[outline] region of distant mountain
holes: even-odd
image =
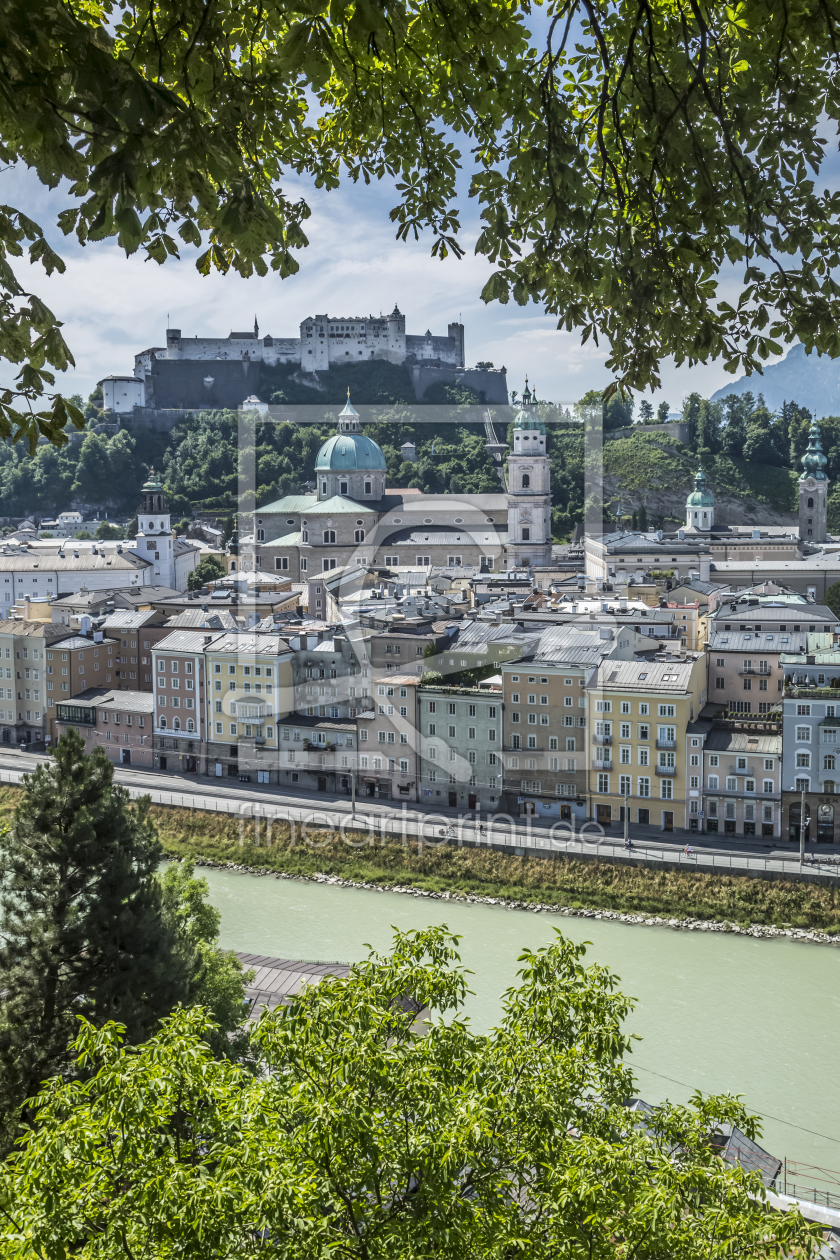
[[[828,415],[840,416],[840,359],[831,359],[813,352],[808,356],[803,346],[797,343],[783,360],[765,368],[763,374],[742,377],[719,390],[712,396],[713,400],[721,400],[732,394],[742,394],[749,391],[756,395],[762,393],[770,410],[778,410],[784,401],[795,402],[805,407],[818,419]]]

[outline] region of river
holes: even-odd
[[[358,890],[207,869],[201,871],[222,914],[221,941],[223,947],[287,958],[350,962],[367,956],[366,944],[385,951],[394,927],[407,928],[443,923],[462,936],[461,959],[473,972],[468,1014],[477,1030],[489,1029],[500,1014],[500,994],[515,980],[519,951],[548,943],[556,926],[573,940],[591,942],[589,955],[621,976],[621,989],[638,1001],[628,1027],[643,1038],[631,1056],[641,1096],[654,1103],[666,1098],[685,1102],[692,1091],[741,1093],[748,1108],[763,1116],[764,1145],[777,1155],[840,1171],[840,1091],[836,1080],[840,1042],[840,948],[614,923]]]

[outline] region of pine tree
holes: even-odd
[[[642,503],[639,510],[639,528],[642,533],[647,532],[648,528],[648,520],[647,516],[646,505]]]
[[[155,875],[162,853],[150,818],[148,797],[132,804],[126,790],[113,784],[113,765],[101,749],[86,757],[80,735],[70,731],[58,742],[51,762],[24,777],[24,796],[10,828],[0,840],[0,1141],[10,1142],[18,1123],[18,1108],[48,1076],[70,1072],[69,1041],[77,1035],[80,1014],[99,1025],[114,1019],[125,1026],[128,1041],[141,1042],[188,992],[192,981],[190,953],[180,945],[176,924],[165,911],[161,887]]]

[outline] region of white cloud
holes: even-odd
[[[78,365],[59,382],[62,389],[87,395],[102,375],[132,371],[135,352],[163,342],[167,319],[185,335],[224,335],[232,329],[250,328],[256,314],[262,331],[281,336],[294,335],[301,320],[314,313],[362,315],[401,306],[410,332],[444,332],[448,322],[459,319],[465,323],[468,364],[482,358],[507,367],[509,387],[521,390],[526,373],[542,397],[565,403],[609,382],[606,347],[580,343],[578,335],[556,330],[556,320],[533,306],[485,305],[478,296],[493,268],[473,253],[476,221],[466,218],[461,243],[470,251],[461,259],[430,259],[431,237],[398,243],[387,214],[396,197],[389,188],[356,185],[331,193],[308,194],[314,212],[304,226],[311,245],[297,254],[301,272],[288,279],[212,275],[204,278],[195,271],[193,250],[161,267],[137,256],[127,259],[112,241],[81,247],[49,228],[50,240],[67,260],[66,274],[47,278],[39,268],[17,267],[21,280],[44,299],[64,322],[64,332]],[[666,398],[675,408],[692,388],[708,395],[730,379],[718,364],[679,370],[663,364],[663,387],[653,401]],[[12,188],[4,187],[5,198],[29,209],[47,229],[63,202],[60,192],[46,193],[32,178],[15,172]]]

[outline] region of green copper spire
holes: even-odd
[[[803,471],[800,477],[800,481],[804,481],[809,477],[819,481],[827,481],[825,470],[827,460],[822,450],[819,424],[814,419],[809,432],[809,442],[808,447],[801,460]]]

